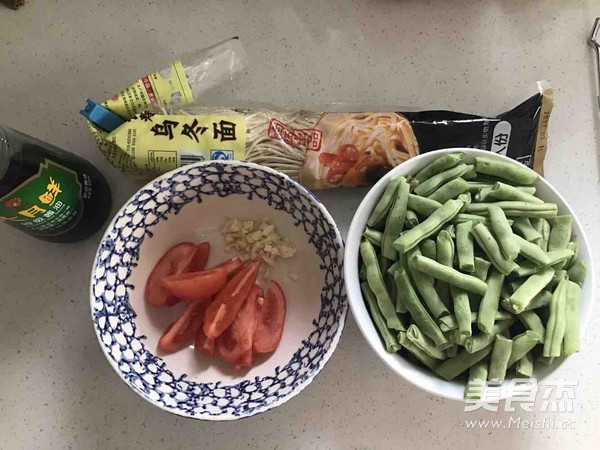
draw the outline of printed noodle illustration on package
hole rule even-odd
[[[279,112],[264,110],[192,109],[183,114],[167,115],[142,112],[111,133],[106,140],[121,154],[110,156],[128,159],[125,166],[146,173],[164,172],[186,164],[207,160],[242,160],[267,166],[287,174],[311,189],[358,186],[372,184],[392,168],[419,154],[441,148],[456,147],[482,148],[509,156],[541,173],[546,149],[547,127],[552,104],[552,90],[542,81],[539,92],[515,108],[494,118],[490,118],[448,111],[396,112],[320,113],[308,111]]]

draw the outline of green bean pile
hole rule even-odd
[[[468,371],[468,378],[465,395],[469,392],[469,384],[479,380],[501,383],[512,366],[519,377],[532,377],[534,362],[549,365],[555,358],[579,351],[579,301],[587,266],[577,258],[578,246],[572,239],[572,216],[557,214],[557,204],[546,202],[535,196],[538,174],[524,167],[489,157],[475,157],[475,164],[464,163],[466,153],[458,152],[442,155],[413,176],[395,178],[390,181],[368,220],[360,247],[360,277],[363,296],[388,353],[400,352],[416,360],[445,380],[451,380]]]

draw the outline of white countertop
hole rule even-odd
[[[113,186],[115,209],[143,183],[126,178],[103,160],[78,113],[87,97],[103,100],[146,72],[184,53],[239,34],[253,63],[241,78],[211,94],[213,104],[235,104],[242,101],[311,106],[340,102],[430,109],[439,108],[494,115],[509,109],[536,92],[535,81],[546,77],[555,89],[555,108],[551,118],[546,175],[573,206],[586,228],[593,248],[600,249],[599,123],[593,53],[585,43],[600,5],[596,0],[497,0],[489,1],[355,0],[153,1],[34,1],[16,13],[0,6],[0,122],[85,156],[102,170]],[[556,377],[579,380],[574,413],[555,416],[574,421],[575,430],[465,429],[465,419],[510,419],[511,413],[464,413],[462,404],[429,396],[398,378],[378,360],[363,339],[350,316],[336,353],[315,381],[296,398],[270,412],[234,423],[210,423],[179,418],[148,404],[121,382],[103,356],[91,326],[88,295],[89,272],[100,235],[73,246],[40,242],[0,224],[0,448],[236,448],[431,448],[435,446],[469,448],[596,448],[600,437],[600,333],[592,320],[583,339],[583,351],[565,362]],[[344,233],[361,198],[362,189],[320,193]]]

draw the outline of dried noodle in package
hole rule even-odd
[[[358,112],[352,113],[297,111],[206,109],[188,109],[186,114],[164,115],[145,112],[136,116],[111,133],[107,139],[129,159],[128,166],[147,173],[164,172],[186,164],[207,160],[242,160],[267,166],[282,172],[311,189],[358,186],[374,183],[392,168],[419,154],[442,148],[457,147],[481,148],[509,156],[541,173],[546,149],[548,119],[552,108],[552,91],[546,82],[539,82],[539,92],[512,110],[492,118],[448,111],[398,112]]]

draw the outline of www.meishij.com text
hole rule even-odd
[[[545,429],[549,430],[554,429],[575,429],[575,421],[572,419],[548,418],[540,419],[529,419],[521,417],[511,417],[506,420],[481,420],[483,419],[466,420],[465,425],[467,429]]]

